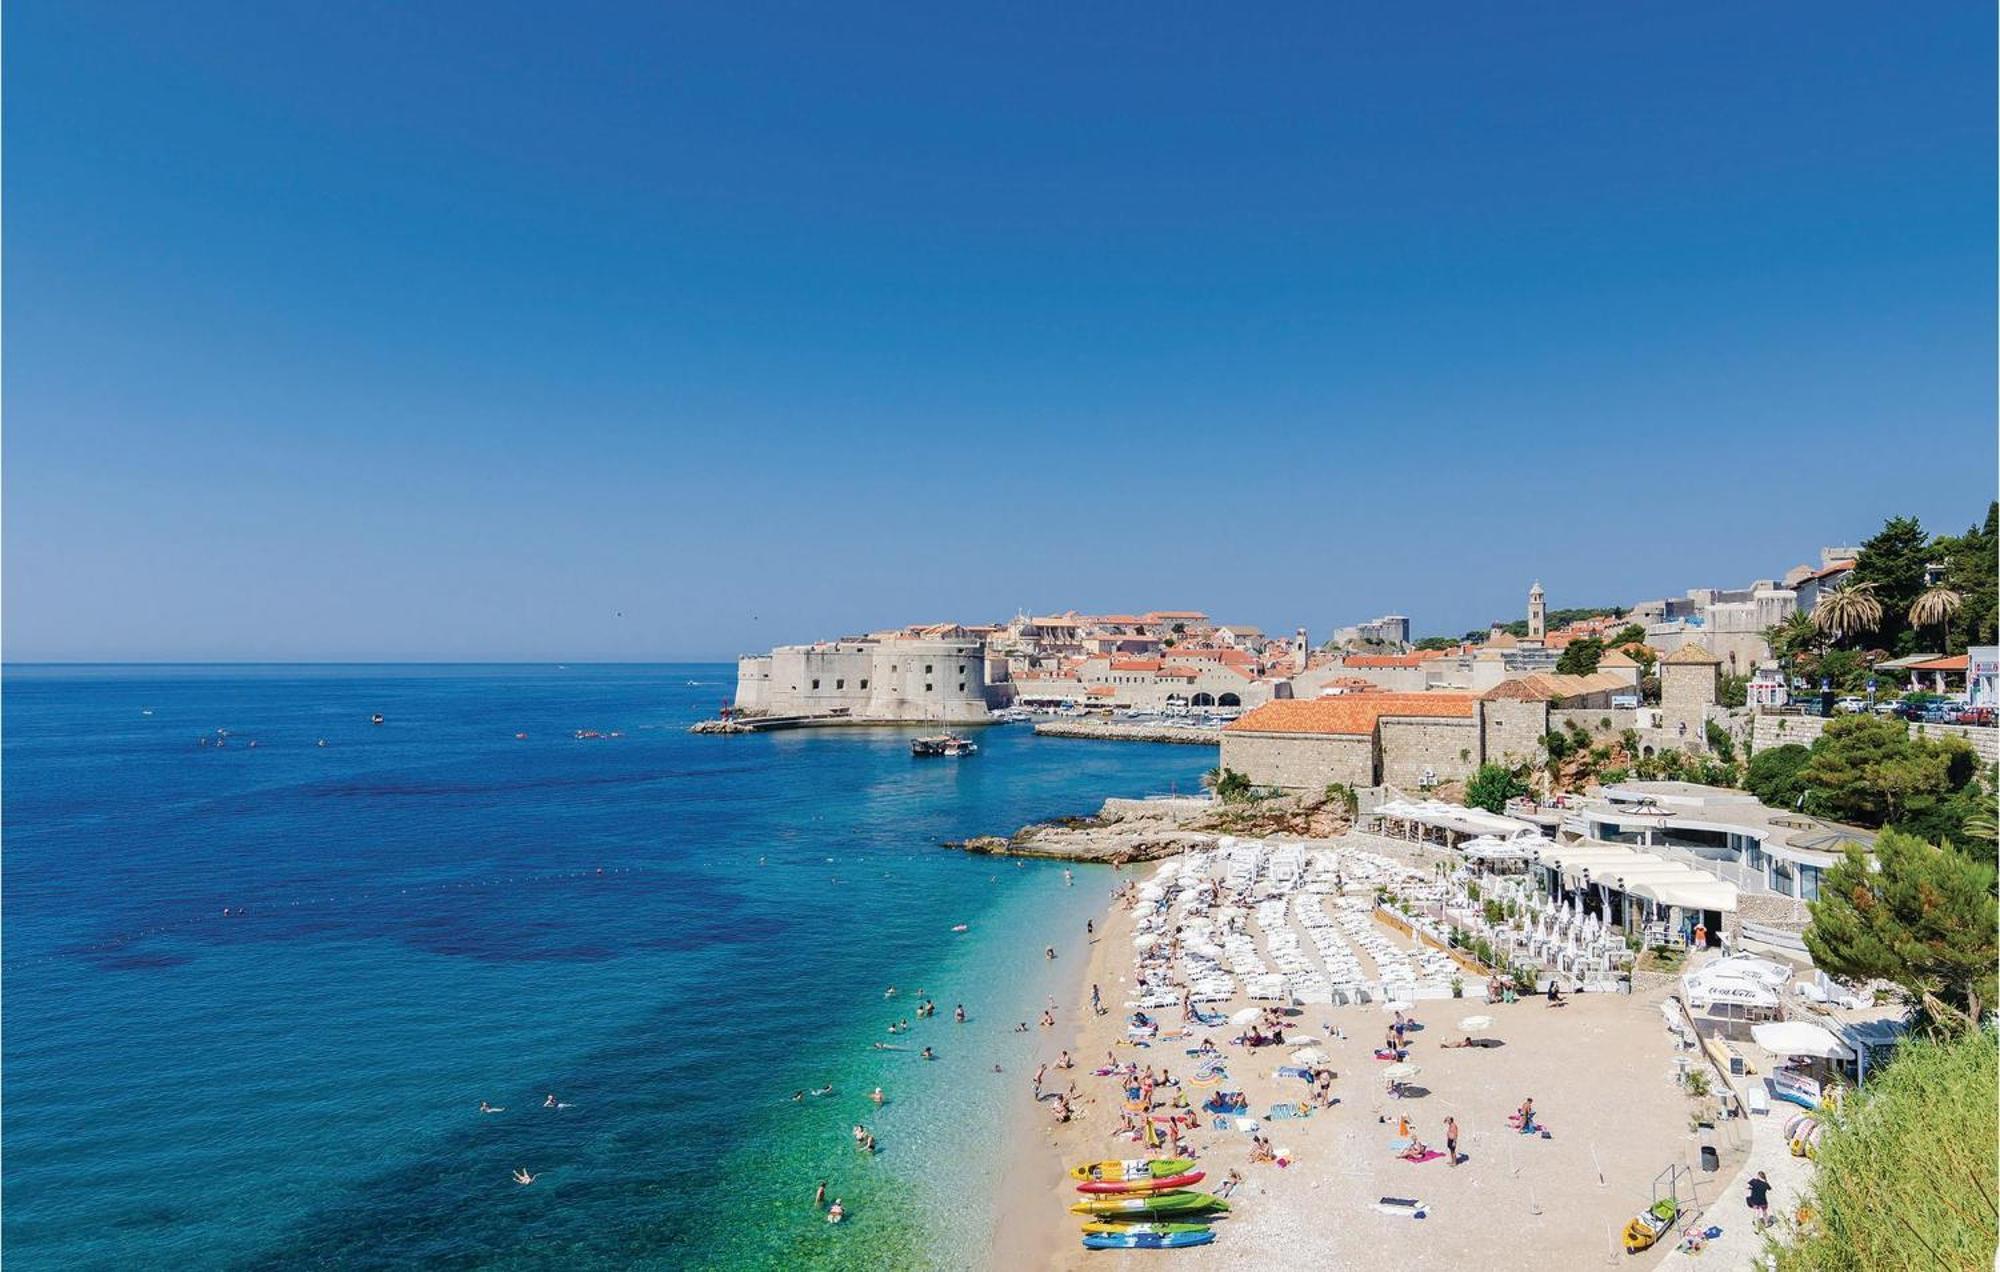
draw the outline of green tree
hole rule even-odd
[[[1995,1000],[1996,944],[1995,865],[1889,828],[1876,837],[1872,863],[1860,845],[1852,843],[1822,881],[1819,900],[1809,903],[1813,921],[1804,938],[1816,964],[1831,974],[1856,981],[1880,978],[1896,984],[1936,1025],[1960,1029],[1972,1027]]]
[[[1812,612],[1813,620],[1828,638],[1837,643],[1851,640],[1880,631],[1886,616],[1885,606],[1878,597],[1873,582],[1850,581],[1847,585],[1822,594]]]
[[[1907,618],[1909,609],[1926,585],[1926,568],[1932,561],[1933,552],[1930,539],[1916,517],[1895,517],[1888,520],[1878,533],[1863,543],[1850,580],[1850,587],[1866,587],[1870,598],[1880,607],[1879,626],[1871,625],[1865,629],[1876,634],[1880,646],[1903,654],[1915,651]],[[1853,631],[1836,635],[1852,636]]]
[[[1946,564],[1944,583],[1963,599],[1953,634],[1949,637],[1944,653],[1958,653],[1971,644],[1993,644],[2000,635],[2000,503],[1992,503],[1982,524],[1971,527],[1962,535],[1941,537],[1932,544],[1933,558]]]
[[[1252,792],[1252,785],[1247,776],[1233,769],[1219,768],[1209,770],[1203,777],[1203,784],[1209,787],[1223,803],[1240,802],[1248,798]]]
[[[1485,764],[1478,768],[1467,783],[1465,796],[1467,805],[1483,808],[1496,814],[1504,812],[1505,803],[1510,799],[1528,794],[1529,786],[1513,769],[1497,764]]]
[[[1718,678],[1718,704],[1726,708],[1739,708],[1747,705],[1747,691],[1749,680],[1748,676],[1735,674],[1724,674]]]
[[[1705,739],[1711,751],[1725,764],[1733,764],[1735,757],[1735,742],[1728,729],[1716,721],[1708,719],[1705,723]]]
[[[1588,675],[1595,672],[1605,651],[1603,642],[1594,637],[1584,637],[1573,641],[1564,649],[1556,666],[1556,673],[1567,675]]]
[[[1936,624],[1939,636],[1938,652],[1947,652],[1950,644],[1950,621],[1963,607],[1964,597],[1944,583],[1925,588],[1910,606],[1907,617],[1913,628],[1918,630]]]
[[[1621,648],[1627,645],[1644,643],[1646,634],[1643,626],[1637,623],[1630,623],[1612,635],[1606,643],[1610,648]]]
[[[1801,778],[1801,773],[1811,758],[1811,751],[1804,745],[1791,743],[1757,752],[1750,760],[1746,775],[1746,787],[1767,806],[1790,809],[1798,807],[1800,797],[1810,789]]]
[[[1891,824],[1920,798],[1944,796],[1964,785],[1974,773],[1969,746],[1955,737],[1939,741],[1911,737],[1902,721],[1857,714],[1832,720],[1812,749],[1811,758],[1798,775],[1800,780],[1815,791],[1814,805],[1838,820],[1869,826]]]
[[[1455,649],[1461,642],[1459,638],[1448,636],[1427,636],[1416,641],[1413,647],[1419,651]]]

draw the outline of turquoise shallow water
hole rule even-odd
[[[969,1266],[988,1245],[1000,1143],[1039,1038],[1010,1031],[1058,987],[1042,946],[1081,956],[1080,932],[1110,877],[966,856],[936,843],[1093,807],[1103,796],[1190,788],[1213,756],[1205,750],[1033,739],[1023,726],[984,730],[982,755],[966,761],[912,761],[903,730],[699,738],[683,731],[730,690],[727,666],[594,668],[8,668],[4,686],[5,1252],[17,1267],[377,1267]],[[937,1063],[869,1049],[912,1000],[882,998],[887,985],[928,989],[944,1008],[909,1041],[938,1049]],[[853,1222],[831,1229],[808,1204],[818,1177],[849,1203]],[[883,1152],[863,1160],[848,1136],[857,1119],[877,1129]],[[831,1081],[837,1094],[794,1104],[791,1091]],[[221,751],[195,744],[217,727],[232,733]],[[509,1182],[516,1165],[541,1173],[532,1188]],[[864,1096],[879,1081],[892,1099],[877,1111]],[[963,1000],[973,1021],[952,1026],[949,1004]],[[578,728],[624,735],[579,741]],[[551,1090],[571,1108],[539,1108]]]

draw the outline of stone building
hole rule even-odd
[[[1220,765],[1244,774],[1255,784],[1294,790],[1320,790],[1335,782],[1362,789],[1388,782],[1415,787],[1469,776],[1482,759],[1478,700],[1466,694],[1369,692],[1317,698],[1273,701],[1250,712],[1223,729]]]
[[[1660,658],[1657,670],[1661,684],[1660,727],[1675,742],[1696,750],[1707,750],[1706,725],[1718,702],[1720,659],[1700,645],[1689,643]]]
[[[989,683],[984,638],[957,627],[924,628],[921,634],[896,633],[774,648],[769,654],[740,657],[735,705],[740,712],[768,715],[843,715],[857,720],[976,723],[990,718],[989,700],[999,689]]]

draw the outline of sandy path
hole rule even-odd
[[[1537,1000],[1492,1008],[1468,999],[1419,1003],[1411,1060],[1422,1066],[1420,1098],[1388,1101],[1370,1052],[1387,1019],[1377,1007],[1307,1007],[1295,1018],[1294,1031],[1322,1035],[1342,1102],[1305,1120],[1266,1123],[1266,1135],[1296,1159],[1290,1167],[1248,1166],[1248,1137],[1204,1126],[1189,1137],[1214,1185],[1233,1167],[1247,1179],[1213,1246],[1174,1253],[1174,1265],[1219,1268],[1311,1258],[1352,1266],[1377,1263],[1394,1241],[1393,1262],[1405,1267],[1564,1268],[1653,1265],[1664,1250],[1637,1260],[1613,1249],[1625,1221],[1650,1201],[1653,1178],[1673,1163],[1698,1166],[1698,1142],[1689,1127],[1690,1104],[1674,1084],[1675,1056],[1653,997],[1577,996],[1569,1006],[1552,1010]],[[1114,1138],[1119,1095],[1110,1080],[1087,1075],[1111,1052],[1184,1075],[1193,1069],[1184,1041],[1145,1048],[1116,1046],[1130,989],[1132,916],[1120,909],[1102,923],[1067,1039],[1078,1061],[1079,1119],[1059,1128],[1030,1100],[1024,1076],[1020,1103],[1033,1131],[1015,1174],[1021,1185],[1008,1210],[997,1267],[1138,1267],[1167,1255],[1084,1251],[1066,1206],[1077,1197],[1062,1168],[1073,1162],[1144,1155],[1140,1146]],[[1290,1050],[1227,1047],[1231,1088],[1245,1090],[1256,1113],[1304,1093],[1304,1084],[1274,1076]],[[1398,1113],[1409,1117],[1418,1136],[1442,1149],[1442,1119],[1451,1114],[1460,1122],[1463,1165],[1402,1162],[1387,1150]],[[1474,1013],[1494,1016],[1495,1049],[1440,1049],[1461,1035],[1457,1020]],[[1525,1096],[1533,1096],[1553,1138],[1522,1137],[1506,1126],[1506,1117]],[[1381,1214],[1372,1205],[1384,1196],[1421,1197],[1432,1209],[1422,1222]],[[1723,1189],[1738,1163],[1725,1156],[1721,1174],[1701,1176],[1704,1198]],[[1100,984],[1110,1015],[1088,1016],[1089,982]],[[1208,1031],[1220,1046],[1230,1029]],[[1214,1008],[1232,1012],[1247,999]]]

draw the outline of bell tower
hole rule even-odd
[[[1528,632],[1527,639],[1538,645],[1544,642],[1545,636],[1546,609],[1543,589],[1537,579],[1532,586],[1528,596],[1527,621]]]

